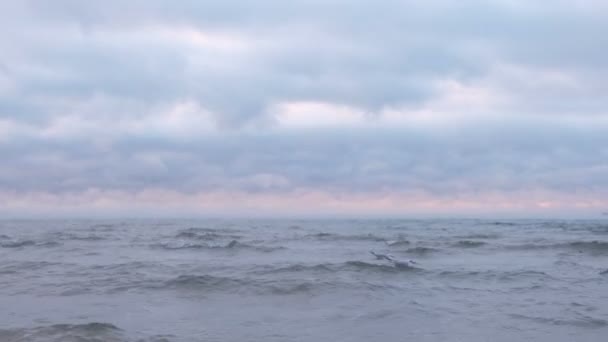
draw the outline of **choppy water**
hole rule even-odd
[[[608,341],[608,221],[486,221],[476,220],[254,221],[184,220],[140,221],[0,221],[0,342],[27,341],[449,341]],[[401,263],[375,258],[369,251],[390,255]]]

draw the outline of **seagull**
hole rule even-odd
[[[385,260],[391,262],[397,268],[408,268],[415,267],[411,265],[417,265],[416,261],[411,260],[405,261],[400,261],[396,260],[393,256],[390,255],[377,253],[373,251],[370,251],[371,254],[375,256],[377,260]]]
[[[375,256],[377,260],[386,260],[392,262],[394,262],[395,261],[393,257],[391,256],[390,255],[377,253],[373,251],[370,251],[371,254]]]

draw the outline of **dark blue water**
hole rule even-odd
[[[283,220],[189,220],[63,221],[0,221],[0,341],[425,341],[605,341],[608,337],[608,221],[372,220],[287,221]]]

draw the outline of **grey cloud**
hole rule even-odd
[[[579,126],[569,126],[567,118],[550,119],[559,113],[583,117],[608,115],[608,92],[607,7],[577,7],[564,1],[551,4],[522,1],[288,1],[117,1],[91,2],[60,0],[52,1],[3,2],[0,6],[0,120],[26,125],[29,133],[16,133],[7,141],[0,138],[0,190],[21,191],[75,192],[95,188],[135,191],[155,187],[191,192],[221,189],[286,192],[302,188],[342,192],[405,191],[416,188],[441,196],[492,190],[513,191],[538,186],[559,191],[605,192],[608,186],[604,175],[608,153],[607,127],[588,118]],[[303,101],[324,102],[376,114],[386,108],[423,108],[444,96],[436,86],[445,79],[499,93],[509,101],[486,108],[462,107],[452,109],[507,118],[463,123],[453,129],[424,130],[419,127],[292,130],[273,127],[270,109],[278,103]],[[190,100],[211,111],[223,132],[186,139],[156,134],[113,133],[124,119],[147,118],[153,111]],[[219,51],[213,47],[192,49],[176,39],[161,37],[153,28],[189,28],[244,40],[245,48]],[[105,125],[87,137],[52,137],[42,134],[56,119],[70,115]],[[242,127],[256,127],[253,134]]]
[[[25,192],[42,190],[55,193],[76,192],[92,188],[133,191],[140,191],[151,187],[176,190],[187,193],[216,190],[286,192],[302,189],[327,191],[335,194],[356,192],[365,193],[423,191],[443,198],[489,191],[514,192],[538,187],[559,192],[603,193],[608,190],[605,174],[608,169],[608,142],[606,126],[575,128],[545,120],[473,123],[461,124],[440,134],[415,128],[383,129],[375,132],[361,129],[348,131],[324,130],[287,134],[278,132],[248,135],[210,136],[182,142],[141,137],[123,137],[110,148],[100,148],[84,141],[77,143],[56,143],[41,141],[30,141],[4,146],[0,150],[5,162],[0,177],[0,188]]]
[[[5,46],[14,34],[18,39],[12,59],[5,62],[19,90],[11,99],[3,99],[5,109],[0,115],[17,115],[17,111],[56,114],[66,110],[57,105],[57,98],[84,99],[97,94],[138,100],[145,103],[194,99],[217,114],[218,122],[231,126],[265,115],[269,106],[282,101],[322,101],[347,105],[374,112],[386,107],[417,106],[437,96],[434,86],[438,80],[451,79],[473,83],[486,76],[495,63],[511,63],[526,68],[562,68],[580,78],[581,87],[605,89],[605,71],[595,77],[583,71],[600,67],[608,60],[600,32],[607,31],[606,13],[571,9],[566,5],[546,7],[520,2],[460,2],[432,1],[427,4],[405,1],[382,1],[371,4],[365,1],[298,1],[280,4],[274,1],[228,1],[224,2],[200,1],[148,1],[88,3],[76,1],[29,1],[16,15],[7,25],[18,33],[4,33]],[[135,41],[122,38],[119,33],[140,28],[145,35],[147,26],[194,26],[204,31],[229,33],[249,40],[254,46],[242,55],[220,55],[216,59],[228,59],[229,68],[216,69],[210,61],[193,65],[182,47],[169,41],[159,42]],[[595,99],[584,90],[565,98],[559,91],[544,92],[537,106],[530,106],[530,112],[550,112],[581,105]],[[101,39],[99,33],[118,32],[111,44]],[[499,89],[517,95],[521,84]],[[27,73],[18,68],[23,64],[31,66]],[[522,103],[529,99],[525,93],[520,95]],[[34,103],[38,110],[23,108]],[[18,97],[22,103],[10,104]],[[32,15],[37,21],[25,19]],[[525,105],[515,108],[526,110]]]

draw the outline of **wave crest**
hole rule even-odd
[[[126,341],[122,334],[122,330],[110,323],[104,323],[92,322],[83,324],[59,324],[30,328],[0,330],[0,339],[4,342],[17,342],[26,341],[31,342],[54,341],[68,341],[91,342],[97,342],[101,341],[110,342],[117,342]]]
[[[435,248],[419,246],[417,247],[411,248],[406,250],[405,253],[414,255],[419,256],[425,256],[429,254],[440,252],[440,250],[436,248]]]
[[[175,236],[177,238],[193,239],[198,240],[211,241],[223,239],[238,239],[242,236],[234,234],[230,234],[229,235],[230,231],[226,232],[221,230],[202,228],[191,228],[179,231]]]
[[[406,246],[411,244],[411,242],[407,240],[396,240],[392,241],[385,241],[386,244],[391,247]]]
[[[608,326],[608,321],[586,315],[577,315],[578,317],[570,319],[558,318],[544,317],[523,315],[519,314],[511,314],[510,317],[517,319],[522,319],[532,321],[537,323],[561,326],[571,326],[591,328],[600,328]]]
[[[0,247],[5,248],[19,248],[29,246],[33,246],[37,244],[35,241],[31,240],[18,240],[16,241],[12,241],[0,242]]]
[[[501,238],[501,235],[499,234],[490,234],[492,233],[485,234],[481,233],[477,234],[474,233],[470,234],[459,236],[457,237],[459,238],[467,240],[468,239],[497,239]]]
[[[457,242],[453,245],[456,247],[467,248],[475,248],[483,246],[487,244],[486,242],[480,241],[466,240],[462,240]]]
[[[407,263],[398,262],[394,264],[382,264],[370,263],[362,261],[347,261],[344,265],[343,269],[349,269],[359,271],[367,271],[382,272],[393,273],[405,271],[416,271],[420,269]]]
[[[261,272],[267,274],[282,273],[287,273],[310,272],[331,272],[336,269],[330,264],[326,264],[308,265],[294,264],[296,265],[291,265],[283,267],[275,268],[269,270]]]
[[[319,287],[330,285],[329,283],[321,282],[314,282],[298,280],[286,280],[278,281],[274,280],[240,279],[208,275],[182,275],[174,279],[169,280],[165,284],[167,288],[191,290],[194,291],[201,291],[206,293],[218,291],[226,292],[251,293],[262,295],[292,295],[302,293],[308,293]]]
[[[503,271],[473,271],[457,270],[451,271],[443,271],[438,274],[440,277],[444,277],[466,279],[480,278],[484,280],[513,281],[532,278],[546,280],[554,278],[543,271],[527,270]]]
[[[172,241],[164,243],[153,244],[152,247],[170,250],[186,250],[190,249],[209,250],[249,250],[268,253],[284,249],[286,248],[282,246],[267,246],[251,245],[233,240],[224,245],[216,245],[205,243],[195,243],[179,241]]]
[[[322,233],[310,234],[305,236],[305,238],[310,238],[323,241],[372,241],[379,242],[386,241],[386,239],[382,237],[371,234],[345,235],[331,233],[321,232]]]
[[[527,250],[539,250],[562,249],[568,249],[577,251],[581,253],[587,253],[593,255],[608,255],[608,242],[595,240],[593,241],[576,241],[563,243],[549,244],[529,244],[515,245],[507,246],[508,249]]]

